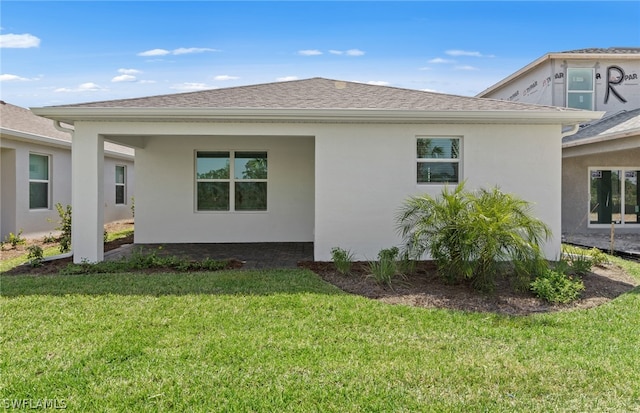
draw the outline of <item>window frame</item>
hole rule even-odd
[[[413,146],[414,154],[414,174],[416,186],[428,186],[458,184],[463,181],[463,170],[462,166],[463,150],[463,136],[459,135],[416,135]],[[418,142],[422,139],[454,139],[458,141],[458,158],[441,158],[437,157],[427,158],[423,158],[419,157],[418,148]],[[418,179],[418,173],[420,163],[457,163],[457,181],[441,182],[420,182]]]
[[[585,110],[589,110],[593,111],[595,107],[595,69],[587,67],[568,67],[566,75],[566,85],[565,89],[566,108],[572,108]],[[572,70],[576,70],[590,71],[591,81],[591,89],[570,89],[570,73]],[[576,108],[569,105],[569,96],[572,94],[580,94],[583,93],[591,93],[590,107],[588,109],[582,108]]]
[[[269,151],[262,149],[257,150],[249,149],[235,149],[205,150],[199,149],[194,151],[194,198],[194,213],[215,213],[232,214],[241,213],[239,214],[265,213],[269,212]],[[214,210],[198,209],[198,184],[202,182],[222,182],[228,184],[228,209]],[[266,186],[265,209],[237,209],[236,202],[236,191],[237,183],[248,183],[251,182],[264,182]],[[197,173],[198,155],[201,153],[218,153],[223,154],[227,152],[229,161],[229,174],[228,178],[198,178]],[[266,178],[252,178],[248,179],[235,177],[236,157],[237,153],[262,153],[267,161],[267,169]]]
[[[127,205],[127,165],[121,165],[115,164],[115,199],[114,205]],[[118,202],[118,187],[123,187],[123,198],[122,202]],[[118,182],[118,168],[123,168],[123,182],[121,183]]]
[[[640,186],[640,166],[596,166],[592,167],[588,167],[587,180],[587,204],[586,208],[587,212],[587,228],[591,228],[595,229],[602,228],[610,228],[612,224],[617,227],[640,228],[640,222],[625,222],[624,218],[627,214],[626,207],[626,196],[625,173],[632,171],[636,172],[636,185]],[[591,195],[592,197],[591,187],[592,173],[596,171],[620,171],[619,183],[620,189],[620,214],[621,220],[618,222],[612,220],[612,223],[591,223]]]
[[[51,182],[52,180],[52,158],[51,154],[47,154],[35,152],[29,152],[29,170],[28,174],[29,192],[28,190],[29,198],[29,210],[34,211],[51,210],[52,188]],[[34,208],[31,204],[31,183],[47,183],[47,189],[46,206]],[[42,157],[47,160],[47,179],[33,179],[31,176],[31,155]]]

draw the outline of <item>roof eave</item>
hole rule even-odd
[[[610,141],[627,138],[635,136],[640,136],[640,128],[635,128],[622,131],[610,133],[602,134],[587,138],[573,140],[562,144],[563,149],[568,148]]]
[[[454,110],[442,111],[408,110],[352,109],[274,109],[252,108],[65,108],[45,107],[31,109],[34,113],[40,116],[73,125],[76,121],[261,121],[335,122],[418,123],[450,122],[465,123],[553,123],[572,124],[590,121],[601,118],[605,112],[570,110],[555,108],[547,110]]]

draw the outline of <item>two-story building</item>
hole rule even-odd
[[[562,230],[566,237],[578,234],[594,234],[610,232],[613,226],[617,233],[640,233],[640,195],[638,188],[640,173],[640,48],[613,47],[576,50],[545,55],[477,95],[481,97],[515,102],[557,106],[607,112],[601,120],[581,125],[576,134],[568,134],[563,138],[562,193]]]

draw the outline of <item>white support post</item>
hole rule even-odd
[[[95,131],[78,122],[75,126],[75,131],[72,143],[72,237],[73,259],[74,263],[89,262],[93,263],[103,261],[104,255],[103,235],[104,219],[104,138]]]

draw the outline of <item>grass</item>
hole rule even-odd
[[[343,293],[306,270],[272,270],[268,271],[227,271],[185,274],[110,274],[2,277],[0,304],[1,325],[0,396],[3,400],[60,400],[69,411],[227,411],[358,412],[362,411],[521,412],[572,412],[639,411],[640,403],[640,352],[636,343],[640,333],[640,287],[599,308],[518,317],[394,306]],[[640,264],[626,264],[634,275],[640,279]]]
[[[0,273],[7,271],[11,269],[28,261],[28,252],[25,251],[25,253],[19,256],[9,259],[4,260],[0,260]],[[60,253],[58,245],[54,246],[43,248],[43,256],[48,257],[57,255],[61,254]]]

